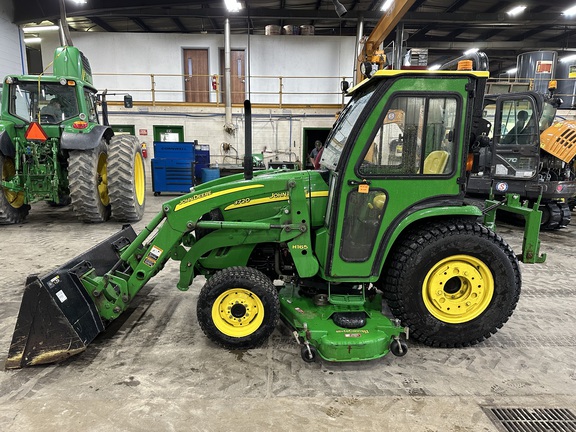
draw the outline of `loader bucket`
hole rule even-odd
[[[81,276],[93,267],[97,275],[103,275],[113,267],[119,259],[119,249],[131,243],[137,236],[131,226],[125,226],[122,230],[55,270],[43,276],[31,275],[27,278],[25,289],[8,356],[5,365],[5,369],[14,369],[34,365],[58,362],[85,350],[87,345],[101,332],[105,330],[105,324],[102,320],[94,303],[81,282]]]

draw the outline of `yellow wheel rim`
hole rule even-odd
[[[454,324],[466,323],[477,317],[486,310],[494,295],[494,280],[491,272],[483,261],[468,255],[455,255],[439,261],[427,274],[422,287],[422,295],[426,307],[433,316],[444,322]]]
[[[249,290],[239,288],[227,290],[217,298],[212,307],[212,319],[217,329],[227,336],[240,338],[252,334],[261,327],[264,317],[264,307],[259,297]]]
[[[18,192],[9,190],[5,188],[2,188],[5,197],[10,206],[14,208],[20,208],[25,202],[25,196],[24,192]],[[14,164],[13,160],[4,157],[2,167],[2,181],[9,181],[16,173]]]
[[[134,181],[136,197],[138,204],[141,205],[144,203],[145,193],[145,177],[144,170],[143,159],[140,153],[136,153],[134,161]]]
[[[98,180],[98,191],[101,201],[104,206],[109,206],[109,199],[107,181],[107,157],[106,153],[100,153],[98,160],[97,170]]]

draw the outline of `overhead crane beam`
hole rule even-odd
[[[395,0],[389,10],[384,13],[373,29],[371,33],[366,40],[358,59],[357,60],[357,81],[359,82],[362,78],[360,70],[360,64],[366,60],[370,60],[372,56],[374,56],[382,43],[386,38],[396,27],[404,15],[405,15],[416,0]]]

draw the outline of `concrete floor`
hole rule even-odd
[[[468,349],[435,349],[409,342],[410,351],[404,358],[389,356],[375,361],[349,364],[304,363],[290,334],[279,328],[264,347],[246,352],[230,352],[217,347],[204,338],[196,320],[195,305],[202,280],[196,280],[189,293],[175,289],[178,273],[174,262],[149,283],[151,290],[138,298],[138,306],[117,332],[99,337],[83,354],[60,364],[4,372],[3,367],[20,304],[25,278],[29,273],[43,273],[63,263],[119,229],[119,224],[86,225],[76,221],[69,208],[55,209],[37,203],[24,225],[0,226],[0,369],[0,431],[11,431],[228,431],[352,430],[357,431],[396,430],[419,431],[501,431],[488,417],[486,408],[565,408],[576,414],[576,286],[576,228],[541,234],[542,248],[549,256],[545,265],[523,265],[523,291],[516,312],[502,330],[486,342]],[[168,198],[149,196],[144,221],[134,225],[138,232]],[[518,253],[522,237],[518,228],[502,225],[498,230]]]

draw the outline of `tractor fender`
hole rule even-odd
[[[455,218],[467,218],[471,220],[476,220],[482,216],[482,212],[478,207],[471,205],[456,207],[454,206],[423,208],[399,218],[392,224],[396,226],[383,239],[372,268],[372,276],[380,276],[386,260],[394,244],[403,233],[408,231],[409,227],[424,221],[430,222],[438,219]]]
[[[14,158],[15,154],[15,148],[10,136],[7,131],[1,131],[0,134],[0,153],[11,158]]]
[[[115,134],[110,127],[99,125],[95,125],[88,133],[80,133],[64,132],[62,133],[60,145],[61,149],[70,150],[90,150],[96,147],[103,138],[107,141]]]

